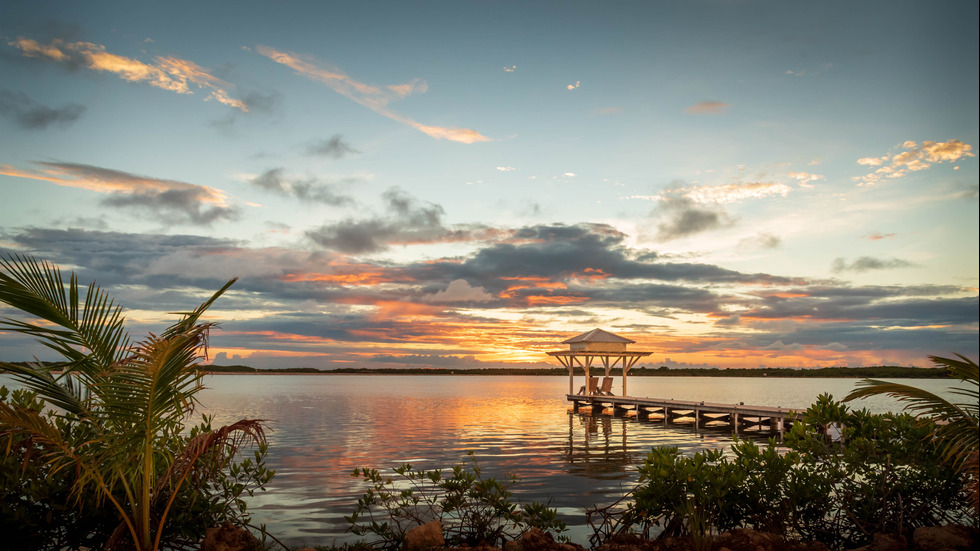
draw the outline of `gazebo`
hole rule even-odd
[[[623,396],[627,396],[627,377],[629,369],[635,365],[640,358],[653,353],[649,351],[627,351],[627,345],[636,342],[601,329],[597,328],[568,339],[561,343],[570,345],[568,350],[546,352],[550,356],[555,357],[569,372],[569,394],[574,394],[574,370],[576,366],[583,368],[587,387],[593,361],[600,360],[606,377],[610,376],[610,370],[618,366],[622,368],[623,380]]]

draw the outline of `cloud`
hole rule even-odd
[[[227,203],[227,196],[222,190],[178,181],[152,178],[106,168],[82,164],[51,162],[36,162],[44,168],[40,171],[20,171],[8,165],[0,165],[0,174],[8,176],[46,181],[62,186],[80,188],[108,195],[100,202],[110,206],[122,208],[137,207],[149,213],[159,221],[167,224],[178,223],[188,223],[198,225],[209,225],[217,221],[235,219],[239,214],[238,210]]]
[[[73,69],[83,68],[95,71],[111,73],[128,82],[139,82],[180,94],[193,94],[190,84],[209,92],[205,100],[214,100],[244,112],[249,110],[243,101],[231,97],[226,90],[231,85],[210,74],[203,68],[193,62],[175,57],[157,56],[149,63],[107,52],[105,46],[86,42],[66,42],[56,38],[48,44],[42,44],[32,39],[19,37],[8,44],[20,50],[25,57],[52,61]]]
[[[360,152],[343,142],[342,138],[339,134],[327,139],[320,140],[308,146],[307,151],[307,155],[325,157],[335,159],[340,159],[351,154],[356,154]]]
[[[574,84],[570,84],[565,87],[569,90],[573,90],[579,88],[581,84],[580,81],[576,81]]]
[[[863,236],[868,239],[874,241],[895,237],[897,235],[894,233],[889,233],[885,234],[878,232],[874,232]]]
[[[503,69],[506,72],[515,72],[518,66],[514,65],[509,65],[511,66],[504,66]]]
[[[896,147],[901,151],[895,153],[891,151],[884,155],[877,157],[866,157],[856,160],[859,165],[879,168],[865,175],[852,178],[861,186],[871,186],[880,183],[884,180],[902,178],[910,173],[925,170],[936,164],[947,162],[955,162],[964,158],[976,156],[972,152],[973,146],[964,143],[956,138],[945,142],[925,141],[920,144],[910,140]]]
[[[250,180],[249,183],[255,186],[282,196],[294,197],[304,202],[310,201],[335,206],[340,206],[353,204],[353,199],[349,196],[340,194],[335,191],[333,185],[320,182],[315,179],[302,180],[294,178],[287,179],[283,174],[284,168],[273,168]]]
[[[405,244],[438,241],[449,236],[451,231],[442,225],[442,218],[445,213],[441,206],[431,203],[422,204],[399,189],[393,188],[386,191],[382,197],[385,204],[385,215],[358,220],[350,219],[337,223],[324,225],[306,232],[307,237],[321,247],[351,254],[378,252],[393,244]]]
[[[775,182],[738,182],[711,186],[676,186],[665,189],[662,193],[655,195],[635,195],[624,197],[624,199],[643,199],[668,203],[682,199],[699,204],[722,204],[739,202],[749,199],[757,199],[772,196],[785,196],[792,191],[791,187],[783,183]]]
[[[757,199],[772,196],[780,196],[785,197],[792,189],[785,184],[774,182],[747,182],[745,183],[733,183],[710,186],[702,186],[680,187],[668,189],[658,198],[668,201],[677,197],[683,197],[700,204],[722,204],[739,202],[749,199]]]
[[[319,61],[315,63],[306,60],[293,53],[279,51],[269,47],[258,45],[255,50],[260,54],[278,63],[288,66],[302,76],[322,83],[336,92],[381,115],[416,129],[436,139],[445,139],[461,143],[472,143],[492,140],[474,130],[465,128],[425,125],[389,109],[388,103],[415,93],[423,93],[428,89],[424,81],[417,79],[409,83],[382,87],[370,85],[356,81],[338,69]]]
[[[735,224],[735,220],[726,212],[720,209],[701,207],[691,200],[686,198],[676,198],[663,203],[660,213],[663,215],[657,225],[657,240],[662,241],[668,241],[708,231],[730,227]]]
[[[515,167],[507,166],[498,166],[497,165],[496,170],[503,172],[511,172],[516,170]]]
[[[725,113],[730,106],[730,104],[717,101],[703,101],[684,109],[684,111],[689,114],[702,115],[712,115]]]
[[[15,122],[23,128],[30,130],[44,129],[52,125],[64,127],[69,126],[79,119],[85,111],[85,107],[79,104],[69,103],[57,108],[52,108],[38,103],[23,93],[2,89],[0,93],[0,116],[6,117]]]
[[[730,326],[739,325],[741,322],[741,318],[739,314],[733,314],[727,317],[722,318],[715,322],[715,325],[724,326]]]
[[[843,258],[838,258],[833,261],[831,272],[838,273],[848,271],[860,273],[875,270],[882,270],[918,267],[918,265],[909,261],[897,258],[887,259],[882,259],[864,256],[856,259],[849,263]]]
[[[597,319],[636,317],[638,322],[617,321],[626,330],[646,335],[665,350],[681,350],[694,354],[723,349],[732,356],[755,350],[805,350],[794,358],[818,358],[823,352],[876,350],[922,356],[937,349],[976,352],[976,290],[952,286],[854,286],[840,281],[811,282],[805,279],[742,273],[708,264],[678,262],[652,252],[630,248],[628,235],[606,224],[553,225],[498,229],[498,237],[477,244],[475,252],[459,257],[353,262],[343,255],[278,248],[251,248],[239,241],[191,235],[133,234],[114,232],[33,228],[0,229],[0,252],[30,252],[75,270],[83,281],[97,281],[120,299],[139,324],[166,317],[161,313],[186,310],[199,298],[237,274],[243,278],[222,300],[219,315],[224,321],[212,344],[215,350],[263,362],[266,355],[327,357],[338,362],[360,360],[376,355],[396,364],[475,355],[479,362],[489,362],[487,353],[506,357],[553,336],[529,322],[514,330],[514,319],[547,320],[553,316],[590,326]],[[641,318],[696,319],[706,331],[694,340],[669,334],[676,329]],[[403,197],[383,214],[423,211],[431,205]]]
[[[796,180],[801,187],[809,188],[813,187],[812,183],[826,178],[822,175],[815,174],[804,172],[794,171],[787,173],[787,176]]]
[[[240,97],[246,108],[245,111],[252,113],[259,113],[268,114],[274,112],[283,99],[281,93],[275,91],[266,93],[256,92],[252,91],[244,94]]]
[[[482,287],[474,287],[462,279],[452,280],[446,289],[429,295],[425,295],[422,299],[425,302],[441,303],[442,302],[486,302],[495,298]]]
[[[740,240],[737,246],[738,251],[748,251],[761,249],[765,250],[778,248],[781,244],[781,239],[777,236],[767,233],[763,233],[756,236]]]

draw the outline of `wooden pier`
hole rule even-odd
[[[567,394],[567,400],[573,403],[572,412],[593,415],[606,415],[643,418],[649,419],[653,416],[660,419],[665,423],[690,422],[697,430],[710,424],[717,425],[728,424],[735,433],[746,430],[768,430],[781,436],[788,427],[803,415],[787,408],[738,404],[727,404],[654,398],[604,395]]]
[[[635,344],[633,340],[597,328],[561,342],[569,345],[569,349],[547,352],[569,370],[569,391],[566,398],[573,403],[573,412],[594,415],[631,416],[648,419],[652,417],[662,419],[664,423],[691,423],[696,431],[709,425],[716,426],[728,424],[737,435],[740,430],[768,431],[782,435],[787,428],[802,416],[790,410],[778,407],[712,403],[654,398],[631,397],[627,395],[627,379],[629,371],[642,357],[650,356],[651,351],[627,351],[627,344]],[[615,396],[612,391],[613,381],[610,371],[618,365],[621,369],[622,396]],[[577,394],[573,394],[576,367],[582,369],[585,383]],[[605,375],[600,386],[598,377],[592,376],[593,364],[598,360]]]

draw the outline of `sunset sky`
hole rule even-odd
[[[0,13],[0,252],[36,255],[109,289],[126,308],[133,334],[157,331],[233,277],[241,278],[210,313],[221,325],[210,344],[214,362],[259,367],[476,367],[558,365],[543,354],[569,336],[600,327],[638,341],[632,348],[654,352],[642,365],[745,367],[928,365],[926,355],[978,354],[978,181],[978,2],[647,1],[639,2],[48,2],[4,0]],[[0,335],[0,360],[49,359],[42,348],[10,333]]]

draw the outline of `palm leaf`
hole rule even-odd
[[[0,260],[0,301],[55,325],[54,327],[8,319],[0,321],[1,324],[12,330],[33,336],[46,346],[60,353],[72,367],[91,361],[104,368],[118,360],[129,343],[123,327],[124,320],[120,307],[115,305],[109,295],[93,283],[86,289],[84,305],[79,304],[79,290],[77,278],[73,273],[66,285],[59,269],[46,262],[41,262],[29,257],[14,255]]]
[[[962,355],[957,354],[960,360],[935,356],[929,356],[935,364],[945,367],[948,373],[954,378],[971,385],[967,388],[951,388],[951,393],[968,398],[966,402],[954,403],[940,396],[914,386],[877,380],[865,380],[858,382],[856,387],[843,401],[878,395],[888,395],[906,404],[905,409],[918,415],[927,415],[941,421],[933,435],[943,447],[945,458],[961,468],[968,457],[980,447],[980,426],[978,416],[978,390],[980,390],[980,372],[976,363]]]

